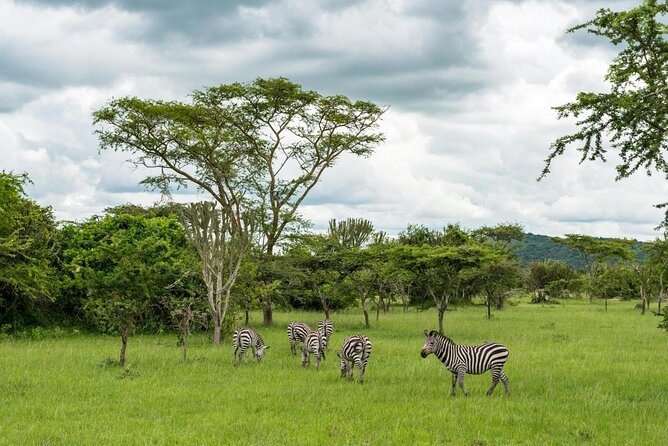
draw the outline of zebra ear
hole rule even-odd
[[[337,357],[341,358],[341,354],[342,353],[338,352],[336,353]]]
[[[428,330],[424,330],[424,333],[426,337],[429,337],[429,333]]]
[[[268,349],[271,347],[268,345],[267,345],[263,348]]]

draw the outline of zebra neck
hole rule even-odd
[[[437,353],[437,356],[441,361],[447,367],[451,366],[454,361],[455,355],[455,344],[447,341],[444,341],[441,347]]]

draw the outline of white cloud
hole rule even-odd
[[[467,227],[511,221],[521,223],[531,232],[558,235],[571,232],[650,239],[663,214],[650,205],[667,200],[668,190],[664,178],[647,178],[641,175],[615,183],[613,164],[578,164],[578,155],[573,149],[555,161],[550,176],[536,183],[552,140],[574,129],[571,122],[558,122],[551,107],[572,100],[578,91],[603,88],[602,79],[615,49],[593,44],[581,45],[563,36],[568,27],[586,20],[601,3],[551,1],[436,3],[403,0],[370,0],[334,6],[302,0],[285,0],[258,7],[227,8],[229,16],[207,17],[228,32],[225,39],[188,36],[188,27],[149,37],[146,31],[159,25],[159,18],[152,11],[124,11],[120,5],[85,9],[75,6],[52,8],[8,0],[0,0],[0,156],[3,170],[27,171],[35,184],[27,190],[40,203],[53,206],[59,219],[81,219],[121,203],[151,204],[161,198],[136,185],[145,174],[125,162],[125,153],[98,153],[90,114],[112,97],[135,95],[146,98],[187,100],[187,92],[207,85],[284,75],[324,93],[339,93],[392,106],[381,125],[388,139],[369,160],[346,157],[330,170],[302,208],[303,214],[322,229],[330,218],[364,217],[373,221],[376,227],[394,234],[414,222],[437,228],[456,221]],[[200,199],[193,192],[175,196],[179,200]],[[238,38],[228,34],[241,30]]]

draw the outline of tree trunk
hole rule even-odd
[[[487,297],[487,318],[490,319],[491,319],[491,297],[489,294]]]
[[[318,292],[322,307],[325,315],[325,319],[329,320],[330,318],[330,310],[328,302],[329,302],[329,298],[326,294],[322,293],[319,289],[319,292]]]
[[[438,311],[439,332],[441,334],[443,334],[444,331],[443,322],[445,310],[446,309],[439,306]]]
[[[370,328],[369,320],[369,316],[368,311],[366,305],[366,297],[365,297],[361,299],[361,303],[365,321],[365,328]]]
[[[249,306],[248,302],[245,306],[245,325],[248,326],[249,324]]]
[[[607,314],[608,308],[608,299],[607,297],[603,300],[605,300],[605,311]]]
[[[214,345],[220,345],[221,337],[222,326],[222,322],[219,316],[220,315],[215,315],[214,318],[214,326],[213,341]]]
[[[187,361],[188,348],[188,343],[189,335],[186,333],[184,333],[183,336],[183,360],[186,361]]]
[[[120,351],[119,360],[120,365],[121,367],[125,367],[126,359],[126,351],[127,345],[130,329],[130,327],[125,327],[122,332],[122,343]]]
[[[376,303],[376,322],[380,321],[379,320],[379,317],[381,305],[381,303],[382,302],[378,301]]]
[[[272,303],[271,296],[267,295],[265,300],[263,303],[263,323],[265,326],[269,326],[273,325],[273,318]]]

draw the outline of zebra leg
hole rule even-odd
[[[291,351],[293,355],[294,356],[295,356],[297,352],[296,351],[296,342],[295,342],[291,340],[290,343]]]
[[[510,396],[510,390],[509,386],[508,379],[507,375],[502,371],[501,370],[500,378],[503,384],[504,384],[505,392],[507,396]]]
[[[236,346],[234,351],[233,354],[233,363],[236,367],[237,363],[237,353],[239,349],[239,346]]]
[[[320,353],[317,353],[313,356],[315,356],[316,369],[319,370],[321,356]]]
[[[360,384],[363,384],[365,370],[361,360],[357,359],[356,361],[359,372],[360,379],[359,380]]]
[[[493,370],[492,373],[492,383],[490,387],[486,393],[486,396],[490,396],[493,392],[499,381],[499,371],[497,370]]]
[[[308,351],[304,348],[302,348],[302,366],[305,367],[310,363],[310,355]]]
[[[452,375],[452,381],[451,396],[454,397],[456,393],[457,375],[457,374],[453,372]]]
[[[459,371],[458,373],[458,377],[459,385],[463,392],[465,396],[468,396],[469,395],[465,388],[464,383],[464,381],[465,371]]]

